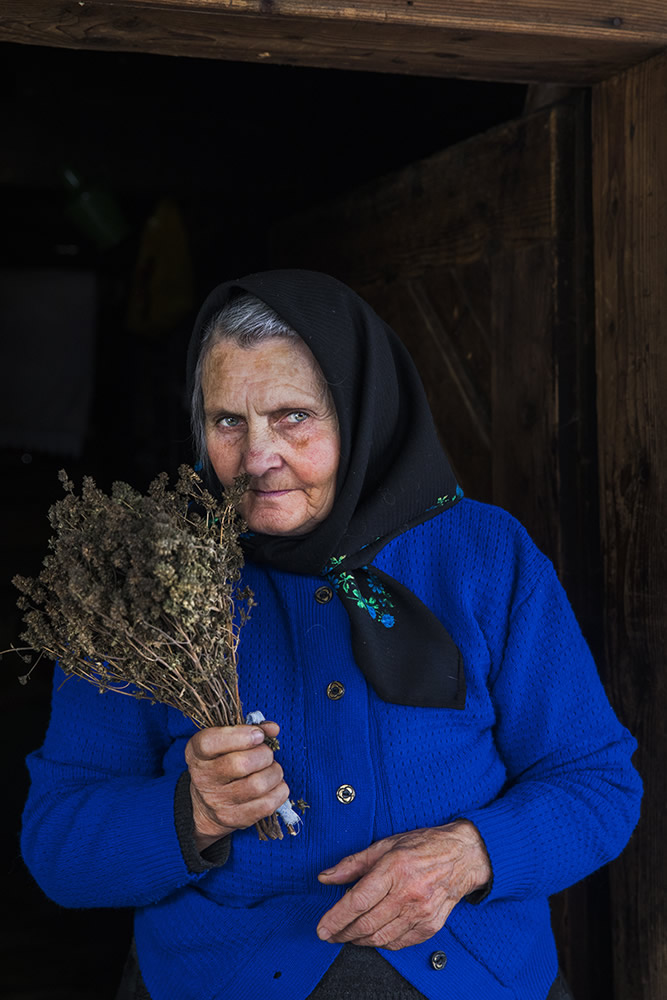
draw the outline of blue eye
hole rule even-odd
[[[219,419],[218,421],[218,425],[227,428],[232,428],[236,427],[240,425],[240,418],[233,416],[227,416]]]
[[[287,419],[294,423],[299,423],[303,422],[308,418],[309,414],[304,411],[294,411],[288,415]]]

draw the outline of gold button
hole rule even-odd
[[[327,586],[320,586],[315,592],[314,596],[316,601],[321,604],[327,604],[333,598],[333,590]]]
[[[348,804],[352,802],[356,795],[355,789],[350,784],[343,784],[336,791],[336,796],[339,801],[344,804]]]
[[[328,698],[335,701],[341,699],[345,692],[345,686],[340,682],[334,681],[328,684],[326,691]]]

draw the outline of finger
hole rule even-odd
[[[396,930],[395,936],[390,940],[385,943],[379,943],[373,946],[382,948],[393,951],[419,944],[431,939],[444,925],[438,926],[434,926],[430,924],[417,924],[406,929],[401,929],[400,922],[396,922],[395,928],[388,926],[383,929],[380,936],[382,940]]]
[[[195,827],[195,840],[198,836],[206,838],[211,837],[217,838],[233,831],[247,828],[276,811],[289,798],[289,789],[285,783],[281,783],[270,793],[254,801],[237,805],[226,805],[216,809],[197,797],[193,797],[193,815]],[[209,845],[204,843],[204,847]]]
[[[186,760],[189,754],[199,760],[212,760],[224,754],[250,749],[263,743],[265,736],[263,729],[258,726],[239,725],[231,727],[213,727],[202,730],[194,735],[188,742],[186,749]]]
[[[242,778],[227,783],[218,790],[219,797],[232,804],[251,802],[263,797],[277,787],[283,780],[284,773],[280,764],[274,761],[270,766],[246,775]],[[214,794],[217,789],[212,789]]]
[[[382,937],[382,930],[389,925],[401,921],[401,930],[408,930],[409,920],[409,915],[401,910],[401,905],[389,894],[377,905],[364,912],[339,929],[332,932],[329,940],[335,943],[359,942],[377,938],[383,942],[393,940],[397,935],[398,931],[394,928],[386,937]],[[323,918],[318,929],[330,930],[330,925]],[[328,917],[334,914],[331,910]],[[346,919],[343,915],[339,919]]]
[[[222,826],[243,829],[251,826],[255,823],[273,814],[289,798],[289,789],[286,783],[282,782],[270,792],[250,802],[243,803],[220,810],[216,816],[217,822]]]
[[[225,755],[257,746],[263,744],[267,738],[275,739],[280,731],[280,727],[277,723],[269,721],[257,726],[253,725],[242,725],[231,727],[212,727],[203,730],[193,736],[186,747],[186,760],[189,754],[202,761],[214,760]]]
[[[230,753],[208,760],[203,760],[186,754],[186,760],[189,770],[191,783],[206,795],[214,795],[223,791],[225,786],[272,767],[275,762],[273,752],[267,745],[263,744],[250,750]]]
[[[273,751],[263,743],[257,747],[244,751],[240,751],[224,755],[212,761],[204,762],[200,765],[202,773],[206,772],[206,780],[210,780],[216,783],[226,783],[243,779],[252,774],[271,768],[275,762]]]
[[[265,735],[272,737],[277,737],[280,731],[280,726],[276,723],[272,721],[266,721],[259,724],[259,727],[264,731]]]
[[[426,916],[416,917],[411,907],[402,910],[395,919],[387,921],[380,927],[381,917],[377,917],[378,927],[369,934],[362,934],[357,937],[346,937],[345,940],[357,945],[379,947],[391,950],[399,950],[428,940],[441,930],[455,905],[452,900],[448,905]],[[358,921],[358,928],[363,931],[364,922]]]
[[[319,873],[318,879],[328,884],[343,884],[360,878],[370,871],[371,867],[392,847],[388,838],[375,843],[365,850],[346,857],[330,868]]]
[[[391,887],[391,880],[383,874],[365,877],[328,911],[324,914],[319,923],[317,929],[318,936],[324,941],[337,936],[351,924],[379,904],[389,894]]]
[[[423,933],[417,928],[406,927],[400,920],[387,925],[376,933],[367,937],[357,939],[349,942],[361,946],[381,948],[392,951],[422,943],[432,937],[435,932]]]
[[[406,920],[404,915],[398,915],[375,928],[371,933],[360,933],[356,936],[345,937],[345,941],[356,945],[391,949],[403,947],[402,941],[406,940],[408,936],[414,933],[414,928]]]

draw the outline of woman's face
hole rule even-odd
[[[202,383],[207,451],[217,477],[224,486],[230,485],[239,474],[246,473],[252,478],[241,504],[241,511],[252,531],[272,535],[298,535],[307,533],[328,516],[334,501],[340,446],[336,414],[323,389],[314,356],[301,340],[274,338],[247,350],[224,340],[212,348],[205,364]]]

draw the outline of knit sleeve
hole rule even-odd
[[[195,833],[192,801],[190,791],[190,773],[186,770],[181,773],[176,785],[174,803],[174,813],[176,829],[182,853],[189,870],[195,873],[200,873],[216,867],[221,867],[228,861],[231,845],[231,835],[223,837],[216,841],[200,852],[195,843]]]
[[[70,907],[114,907],[143,905],[158,901],[206,873],[191,871],[183,855],[174,817],[176,786],[185,766],[183,759],[165,773],[163,758],[172,741],[166,725],[167,708],[111,692],[100,694],[93,684],[74,678],[66,679],[56,667],[51,719],[43,747],[27,758],[32,783],[24,812],[21,845],[26,863],[42,890],[59,904]]]
[[[613,714],[590,653],[551,564],[544,560],[542,571],[529,593],[514,604],[491,689],[496,715],[495,741],[506,768],[507,779],[503,794],[493,802],[465,814],[477,827],[489,852],[493,873],[492,889],[481,906],[495,899],[522,899],[552,894],[583,878],[618,855],[626,843],[638,819],[642,783],[630,760],[637,744]]]

